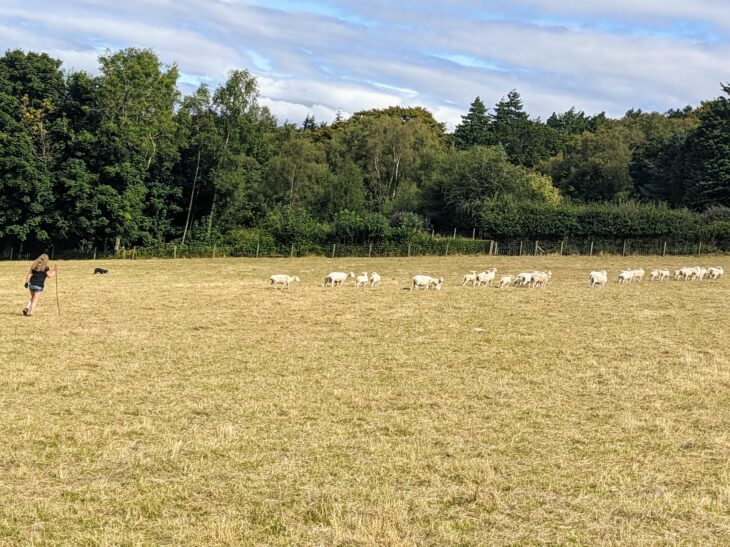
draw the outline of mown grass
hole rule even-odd
[[[25,263],[0,263],[0,543],[11,545],[213,544],[334,545],[472,545],[518,543],[723,544],[730,542],[730,361],[728,280],[617,286],[614,276],[622,266],[730,265],[727,257],[675,258],[456,257],[397,259],[299,259],[64,262],[59,280],[62,315],[56,313],[53,279],[33,318],[23,318]],[[554,276],[547,289],[461,288],[460,275],[494,265],[502,275],[528,269],[552,269]],[[374,270],[384,276],[380,289],[321,289],[321,278],[331,270]],[[446,277],[444,290],[415,293],[404,290],[416,272]],[[287,293],[266,287],[271,273],[299,274],[303,281]],[[588,288],[588,271],[607,268],[612,281],[603,291]],[[90,275],[96,265],[110,268],[108,276]]]

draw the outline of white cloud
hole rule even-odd
[[[44,51],[63,60],[66,68],[95,71],[97,55],[106,48],[147,47],[154,49],[165,63],[177,62],[182,73],[181,86],[186,90],[201,81],[222,82],[231,68],[249,68],[259,79],[263,102],[280,119],[300,123],[310,112],[319,120],[331,120],[339,109],[346,113],[395,105],[421,105],[431,109],[436,118],[453,128],[477,94],[490,106],[515,87],[521,92],[528,112],[544,117],[574,106],[589,112],[607,111],[611,115],[620,115],[631,107],[666,109],[692,104],[719,94],[719,82],[726,79],[726,59],[730,57],[730,4],[719,0],[672,0],[567,2],[563,0],[521,0],[514,2],[462,0],[393,3],[389,0],[310,0],[304,4],[288,0],[126,0],[120,4],[104,0],[35,0],[30,7],[27,1],[5,0],[0,8],[0,48]]]

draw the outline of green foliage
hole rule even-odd
[[[478,95],[470,106],[467,115],[463,116],[460,124],[455,128],[454,135],[454,140],[459,148],[468,148],[474,146],[485,146],[494,144],[494,136],[491,130],[491,122],[484,104]]]
[[[0,245],[30,248],[82,249],[174,244],[211,245],[225,240],[227,246],[274,245],[282,253],[291,245],[320,252],[328,242],[352,243],[377,242],[397,246],[435,230],[480,228],[493,237],[698,237],[724,238],[730,194],[730,103],[726,97],[663,114],[632,109],[618,121],[572,109],[549,117],[546,124],[527,115],[519,92],[512,90],[489,111],[478,96],[451,137],[426,108],[401,106],[360,111],[346,121],[340,114],[332,124],[319,123],[309,114],[301,128],[288,124],[279,127],[270,112],[260,105],[257,79],[246,70],[231,70],[226,81],[214,88],[203,85],[185,97],[179,96],[177,66],[165,66],[152,50],[130,48],[101,55],[99,76],[61,70],[61,62],[42,53],[8,51],[0,59]],[[444,242],[435,238],[427,244],[441,254]],[[678,207],[707,212],[696,215]]]

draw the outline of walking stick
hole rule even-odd
[[[55,277],[56,296],[58,315],[60,316],[61,312],[60,311],[60,302],[59,297],[58,282],[59,272],[57,269]]]

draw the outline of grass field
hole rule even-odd
[[[730,543],[730,280],[616,285],[618,267],[701,265],[730,267],[729,257],[680,258],[454,257],[397,259],[298,259],[64,262],[59,280],[61,316],[57,316],[53,279],[33,318],[23,317],[25,263],[0,263],[0,544],[6,545],[238,545],[454,545],[571,543],[586,544],[726,544]],[[459,278],[467,271],[494,266],[502,273],[551,268],[554,277],[546,289],[461,288]],[[322,289],[321,278],[331,270],[367,270],[384,276],[380,289]],[[415,273],[446,277],[443,291],[404,291]],[[268,289],[267,278],[273,273],[299,274],[303,281],[288,292]],[[588,271],[608,268],[612,281],[602,291],[588,288]],[[110,268],[108,276],[90,275],[96,265]]]

